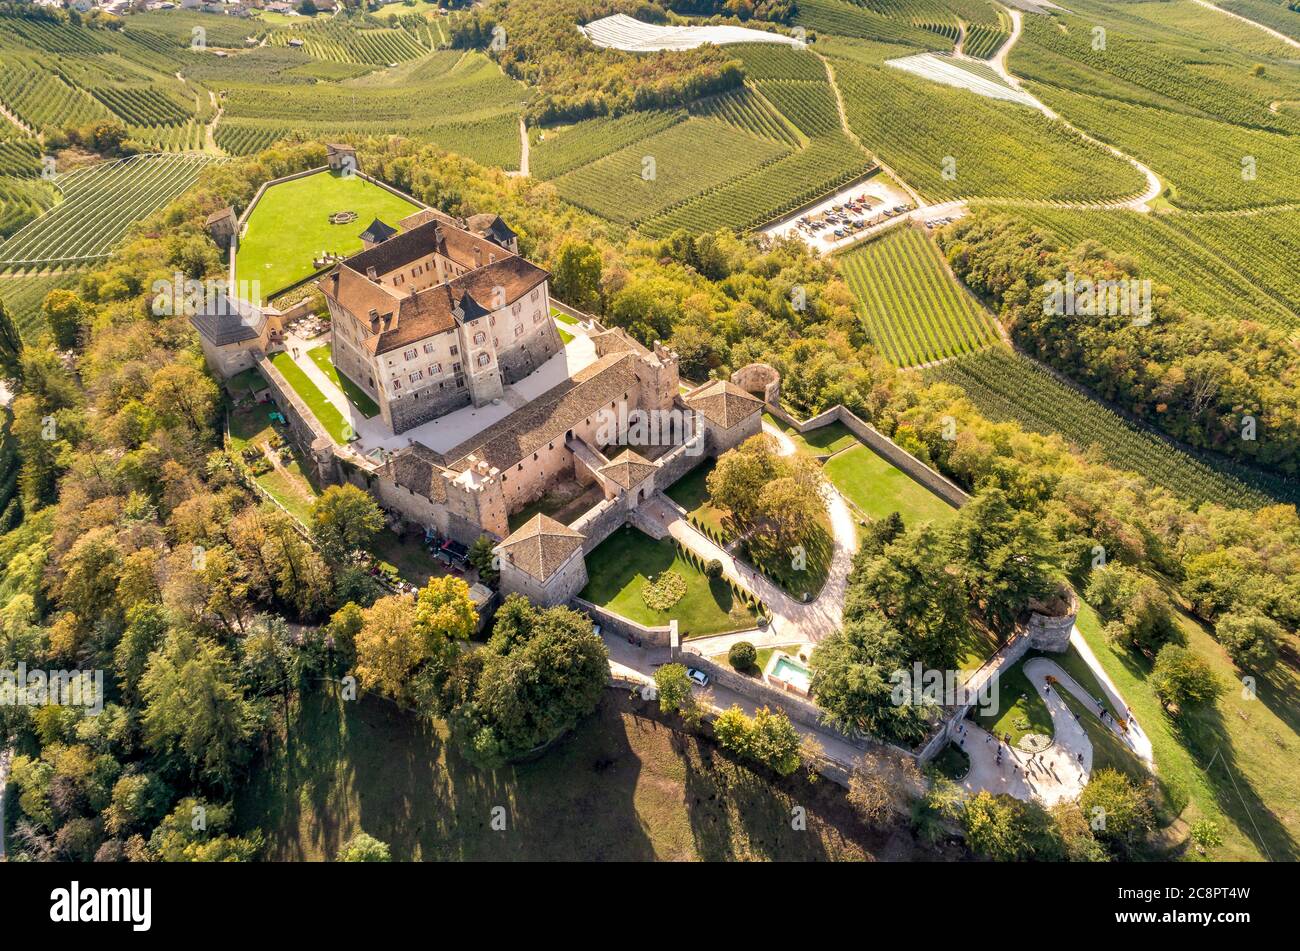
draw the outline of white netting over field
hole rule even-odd
[[[746,42],[778,43],[797,47],[803,45],[799,39],[778,33],[733,26],[662,26],[645,23],[623,14],[616,14],[578,27],[594,44],[601,47],[637,52],[691,49],[707,43],[718,45]]]

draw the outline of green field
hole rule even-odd
[[[340,173],[324,172],[268,187],[249,218],[245,237],[240,242],[236,263],[236,276],[238,281],[259,281],[263,301],[318,272],[312,260],[324,251],[347,255],[362,250],[360,235],[375,217],[395,227],[399,220],[417,211],[419,207],[357,176],[346,177]],[[357,220],[347,224],[330,224],[329,215],[343,211],[357,212]]]
[[[296,363],[288,353],[282,351],[271,356],[271,362],[287,381],[337,443],[346,444],[351,426],[335,406]]]
[[[857,445],[835,454],[824,466],[825,473],[838,490],[861,511],[873,519],[884,518],[897,510],[908,526],[922,522],[930,522],[939,527],[955,518],[956,510],[864,445]]]
[[[354,382],[338,370],[332,359],[332,345],[326,344],[307,351],[313,362],[344,392],[348,399],[366,419],[372,418],[380,413],[380,409],[373,399]]]
[[[587,556],[588,584],[579,596],[646,626],[667,625],[670,619],[677,619],[682,637],[694,637],[753,628],[756,620],[754,613],[736,598],[725,580],[710,580],[690,562],[684,559],[670,539],[654,540],[630,526],[623,526]],[[642,600],[641,589],[647,580],[658,577],[664,570],[671,570],[686,579],[687,591],[680,601],[667,611],[653,610]]]
[[[836,420],[802,434],[792,427],[779,420],[770,413],[764,412],[763,421],[779,429],[794,442],[798,450],[813,456],[827,456],[853,445],[858,441],[856,436],[842,423]]]
[[[939,251],[922,231],[903,225],[838,257],[841,272],[853,293],[873,343],[894,365],[907,366],[931,362],[981,349],[996,340],[993,319],[949,272]]]
[[[260,404],[229,412],[229,437],[231,449],[237,452],[250,445],[265,447],[272,434],[279,432],[291,449],[292,459],[255,478],[259,486],[286,510],[305,525],[309,523],[311,508],[319,492],[307,475],[300,453],[286,429],[272,421],[269,414],[275,408],[270,404]]]

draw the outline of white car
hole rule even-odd
[[[687,676],[697,685],[701,687],[707,687],[710,682],[709,676],[701,670],[694,668],[687,668]]]

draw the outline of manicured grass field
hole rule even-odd
[[[857,442],[857,437],[842,423],[837,420],[803,434],[779,420],[770,413],[764,413],[764,421],[778,428],[791,439],[799,450],[814,456],[826,456],[847,448]]]
[[[554,307],[550,307],[550,313],[553,318],[561,322],[572,325],[576,325],[580,322],[568,314],[561,311]]]
[[[908,526],[925,520],[939,526],[952,520],[958,511],[865,446],[857,445],[837,454],[826,463],[824,470],[827,476],[844,495],[869,517],[879,519],[898,511]]]
[[[692,564],[684,559],[670,539],[656,540],[626,525],[617,531],[586,558],[589,581],[580,597],[648,626],[667,625],[670,619],[677,618],[682,637],[694,637],[752,628],[755,624],[755,614],[734,597],[725,580],[711,580]],[[641,591],[646,581],[669,569],[681,575],[687,582],[686,594],[668,611],[653,610],[642,600]]]
[[[326,344],[307,351],[313,361],[345,394],[351,403],[368,419],[378,415],[380,410],[374,400],[349,378],[338,370],[332,359],[332,345]]]
[[[714,460],[708,460],[689,472],[666,490],[667,496],[681,506],[702,525],[718,533],[724,538],[729,538],[731,533],[725,522],[727,511],[710,505],[706,479],[716,466]]]
[[[325,396],[310,378],[295,363],[288,353],[281,351],[271,357],[272,364],[278,369],[337,443],[342,444],[347,443],[346,432],[350,427],[336,407]]]
[[[263,300],[316,272],[311,262],[324,250],[348,255],[362,250],[360,235],[376,216],[390,225],[418,210],[418,206],[356,176],[346,177],[330,171],[268,187],[254,210],[237,252],[236,275],[239,281],[259,281]],[[329,223],[330,214],[345,211],[357,212],[357,221],[338,225]]]
[[[363,829],[391,846],[394,860],[645,861],[936,859],[941,855],[920,848],[906,830],[867,830],[852,814],[839,787],[827,781],[810,784],[799,774],[776,782],[722,755],[711,742],[664,725],[652,711],[654,702],[627,699],[626,692],[608,691],[596,713],[538,761],[485,773],[468,765],[449,744],[444,726],[404,712],[375,697],[347,703],[313,691],[291,714],[289,741],[273,742],[236,798],[237,825],[265,831],[267,859],[330,861],[345,841]],[[807,831],[791,831],[790,814],[796,804],[807,809]],[[506,806],[507,830],[492,830],[493,807]]]

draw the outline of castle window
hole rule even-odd
[[[538,299],[538,295],[539,291],[535,288],[531,293],[530,298],[532,301],[536,301]]]
[[[489,355],[485,353],[478,355],[477,362],[480,367],[489,365],[491,359]]]
[[[457,388],[464,388],[464,377],[457,377],[455,382]]]
[[[520,313],[521,307],[521,303],[515,302],[511,308],[511,313],[516,316]]]
[[[442,368],[440,363],[435,363],[429,366],[429,374],[434,375],[441,374]]]
[[[426,354],[430,354],[434,352],[435,348],[433,343],[424,343],[423,349]]]
[[[400,379],[394,379],[392,382],[392,386],[395,391],[400,390],[401,386]]]
[[[411,348],[404,351],[403,356],[405,360],[409,360],[414,359],[417,355],[418,351],[414,348]]]
[[[462,367],[460,363],[453,363],[453,372],[457,374],[461,374]]]
[[[486,339],[486,333],[480,331],[474,334],[473,340],[476,345],[480,345],[484,343]]]
[[[459,350],[457,345],[452,345],[450,348],[450,355],[454,356],[458,355]]]
[[[515,325],[514,332],[516,337],[522,336],[523,332],[523,328],[522,325]]]
[[[417,370],[410,374],[410,380],[413,384],[418,382],[423,379],[423,371]]]
[[[533,319],[533,323],[535,324],[540,322],[542,318],[540,311],[535,313]]]

